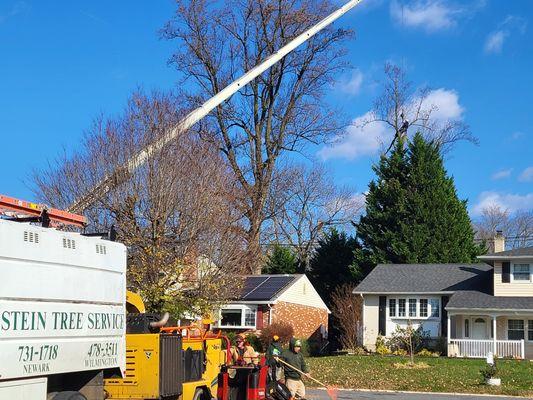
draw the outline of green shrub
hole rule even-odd
[[[228,331],[230,332],[224,332],[224,335],[229,339],[230,343],[230,345],[233,345],[235,343],[235,339],[237,335],[237,333],[233,331]],[[223,347],[225,350],[226,345],[225,341],[223,341]]]
[[[494,360],[493,364],[488,364],[480,370],[480,372],[482,376],[484,381],[491,378],[497,378],[499,375],[499,371],[496,362],[496,358],[494,358]]]
[[[434,352],[424,348],[423,349],[419,351],[416,355],[418,356],[425,357],[439,357],[440,355],[440,353],[438,352]]]
[[[304,357],[315,356],[321,355],[320,354],[320,343],[315,340],[301,339],[300,339],[302,346],[301,351],[304,356]]]
[[[379,335],[376,340],[375,346],[376,348],[376,353],[381,355],[385,355],[393,353],[392,352],[385,337]]]
[[[404,349],[397,349],[393,351],[392,354],[398,356],[406,356],[408,354],[406,350]]]
[[[250,345],[254,348],[254,350],[260,353],[264,353],[265,349],[263,348],[263,344],[258,336],[252,333],[253,334],[250,334],[246,335],[246,339]]]

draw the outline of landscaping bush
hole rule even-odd
[[[258,336],[252,333],[253,334],[250,334],[246,335],[246,339],[251,346],[253,347],[256,352],[263,353],[265,352],[265,348],[263,346],[262,342]]]
[[[440,353],[438,352],[434,352],[424,348],[417,353],[416,354],[417,356],[424,357],[439,357],[440,355]]]
[[[393,355],[400,356],[405,356],[409,353],[406,352],[408,351],[404,349],[399,348],[401,349],[397,349],[392,352]]]
[[[388,345],[393,351],[399,349],[403,349],[409,352],[412,348],[413,354],[421,350],[424,344],[429,338],[429,332],[423,331],[422,327],[415,329],[410,325],[405,328],[401,328],[400,326],[397,326],[391,337],[388,341]]]
[[[366,355],[368,353],[366,349],[362,347],[356,347],[355,349],[351,350],[350,351],[348,354],[353,355]]]
[[[435,352],[437,352],[441,355],[447,355],[448,350],[447,349],[447,341],[445,337],[439,337],[436,341],[435,348]]]
[[[320,355],[320,344],[317,340],[300,339],[302,343],[301,353],[305,356],[303,357],[316,356]]]
[[[494,358],[493,364],[486,364],[486,366],[481,369],[480,372],[483,378],[482,383],[485,383],[487,379],[495,378],[499,377],[499,373],[496,362],[496,358]]]
[[[229,339],[230,343],[230,345],[233,345],[235,343],[235,339],[237,335],[237,333],[233,331],[228,331],[230,332],[225,332],[224,335]],[[226,342],[224,341],[223,341],[223,347],[225,350],[226,346]]]
[[[384,355],[391,354],[392,352],[389,346],[388,345],[387,341],[383,336],[379,335],[376,340],[376,344],[375,345],[377,354]]]
[[[261,330],[261,334],[259,338],[262,344],[263,348],[267,349],[273,339],[273,336],[276,335],[280,337],[280,343],[285,346],[288,345],[289,341],[294,335],[294,329],[290,324],[286,323],[278,323],[276,322],[266,327]]]

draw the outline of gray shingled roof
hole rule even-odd
[[[446,307],[447,310],[456,309],[476,309],[499,310],[533,310],[533,297],[519,297],[495,296],[477,291],[458,291],[452,295]]]
[[[486,255],[480,256],[477,258],[484,259],[491,259],[491,257],[495,257],[499,258],[504,257],[526,257],[530,256],[533,257],[533,246],[529,246],[531,247],[525,247],[508,250],[500,252],[492,253]]]
[[[492,288],[492,267],[486,264],[378,264],[363,281],[355,288],[354,293],[424,293],[453,292],[459,290],[477,290],[490,292]]]

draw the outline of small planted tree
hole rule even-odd
[[[410,358],[410,365],[414,365],[414,354],[421,349],[425,340],[429,338],[429,333],[423,330],[421,326],[416,329],[413,326],[411,321],[408,321],[407,327],[403,328],[398,325],[393,333],[389,342],[391,348],[406,350]]]

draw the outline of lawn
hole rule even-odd
[[[399,368],[393,364],[408,362],[407,358],[402,357],[373,356],[344,356],[308,358],[311,374],[319,380],[329,385],[334,385],[340,388],[395,390],[440,392],[473,393],[499,394],[525,396],[533,396],[533,363],[528,361],[499,360],[498,365],[502,382],[502,386],[498,388],[482,385],[479,371],[485,364],[485,360],[446,358],[427,358],[417,357],[416,362],[424,362],[430,367],[422,369],[409,369]]]

